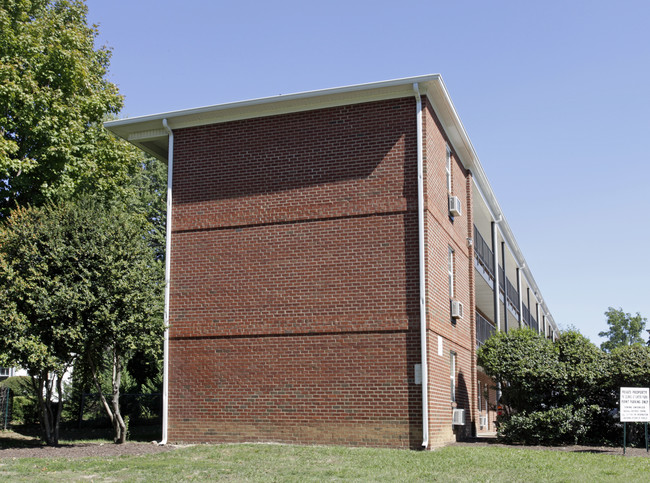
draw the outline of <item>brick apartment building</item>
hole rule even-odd
[[[169,164],[167,274],[168,278],[163,440],[171,442],[228,442],[261,441],[401,447],[433,447],[477,432],[493,430],[495,390],[476,364],[476,347],[494,331],[527,325],[553,338],[557,329],[497,201],[439,74],[261,99],[109,122],[107,128]]]

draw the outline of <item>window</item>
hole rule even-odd
[[[450,375],[451,397],[451,403],[456,402],[456,384],[455,380],[456,366],[456,353],[452,351],[450,355]]]
[[[449,294],[451,300],[454,296],[454,251],[450,246],[448,249],[448,267],[449,289]]]
[[[477,398],[478,406],[478,410],[481,411],[482,409],[482,396],[481,387],[481,383],[479,380],[478,385],[478,389],[477,393],[478,399]]]
[[[0,377],[6,377],[10,376],[10,368],[0,367]]]
[[[448,192],[450,194],[452,194],[452,185],[451,162],[451,151],[448,145],[446,147],[446,176]]]

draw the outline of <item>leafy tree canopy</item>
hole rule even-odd
[[[647,319],[642,317],[638,312],[634,317],[629,313],[625,313],[621,308],[617,309],[610,307],[605,313],[609,330],[598,333],[599,337],[605,337],[609,339],[601,344],[601,349],[607,352],[612,352],[615,348],[645,342],[642,336],[642,333],[646,325]]]
[[[609,385],[614,389],[622,387],[650,387],[650,347],[639,344],[635,344],[616,347],[609,355],[609,361],[608,374],[610,378]]]
[[[551,388],[564,378],[557,348],[550,340],[528,328],[507,332],[499,332],[490,337],[481,347],[477,353],[478,363],[489,376],[499,383],[503,391],[502,398],[503,403],[510,408],[521,410],[536,408],[543,404],[547,400]]]
[[[0,215],[6,216],[14,206],[28,203],[35,205],[92,188],[102,190],[119,189],[136,166],[138,156],[135,149],[107,133],[101,123],[108,116],[118,114],[123,102],[115,85],[105,79],[111,53],[106,47],[95,49],[96,27],[87,25],[87,7],[83,1],[21,0],[0,0]]]
[[[52,374],[59,376],[79,357],[97,368],[104,363],[104,355],[109,353],[113,368],[113,414],[119,414],[119,386],[121,369],[134,353],[153,355],[160,353],[163,329],[162,314],[162,262],[157,260],[146,236],[149,225],[144,217],[127,211],[122,204],[85,196],[77,201],[66,201],[37,208],[17,208],[0,228],[0,352],[7,363],[27,368],[39,385],[34,389],[41,403],[44,438],[48,443],[56,444],[58,437],[58,413],[51,413],[48,385]],[[122,424],[118,438],[123,441],[124,428]]]
[[[557,399],[561,402],[568,404],[572,403],[581,398],[593,398],[601,392],[606,372],[607,362],[606,355],[586,337],[576,330],[562,331],[555,343],[559,353],[559,361],[562,366],[561,373],[564,379],[555,383],[560,388],[557,392]]]

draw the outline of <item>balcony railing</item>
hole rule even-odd
[[[507,298],[513,308],[515,312],[519,313],[519,294],[517,290],[510,281],[509,279],[506,279],[507,289]]]
[[[503,292],[505,292],[505,272],[502,266],[500,264],[499,266],[499,282],[500,290]]]
[[[480,347],[489,337],[495,333],[495,327],[485,318],[476,311],[476,335],[477,347]]]
[[[539,326],[538,322],[525,304],[522,304],[522,315],[521,319],[524,325],[536,331],[539,331]]]
[[[530,316],[531,318],[530,312],[528,308],[525,304],[522,304],[522,320],[523,322],[526,326],[530,327]]]
[[[475,253],[478,261],[488,273],[494,279],[494,255],[492,251],[489,246],[481,235],[475,225],[474,227]]]
[[[474,235],[475,255],[478,262],[485,270],[490,277],[494,280],[494,253],[489,246],[478,230],[474,225]],[[499,272],[499,285],[500,291],[506,295],[506,299],[517,315],[519,312],[519,292],[506,276],[503,268],[500,264],[498,267]]]

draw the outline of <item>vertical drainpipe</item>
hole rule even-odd
[[[527,306],[529,315],[529,317],[531,313],[530,296],[530,288],[527,288]],[[528,322],[529,324],[530,322],[530,318]]]
[[[418,83],[413,83],[416,100],[417,151],[418,202],[419,266],[420,321],[421,353],[422,404],[422,422],[423,438],[422,445],[424,449],[428,449],[429,443],[428,385],[427,327],[426,310],[426,280],[425,271],[426,267],[425,254],[424,217],[424,192],[423,169],[423,138],[422,115],[422,103]]]
[[[519,315],[518,320],[519,328],[522,328],[523,313],[522,310],[522,297],[521,290],[522,292],[521,283],[521,270],[519,267],[516,269],[517,279],[518,301],[518,307]]]
[[[499,219],[491,223],[492,233],[492,248],[493,254],[494,276],[494,294],[493,298],[494,308],[494,315],[497,331],[501,331],[500,303],[499,290],[500,292],[499,277],[499,259],[497,247],[497,225],[502,219],[500,216]]]
[[[164,349],[163,372],[163,404],[162,427],[162,439],[159,444],[163,445],[167,444],[168,426],[168,394],[169,378],[168,374],[169,358],[169,324],[170,290],[171,246],[172,220],[172,190],[173,168],[174,136],[173,132],[167,123],[167,119],[162,119],[163,126],[168,134],[168,168],[167,191],[166,233],[165,264],[165,288],[164,311]]]
[[[504,330],[507,334],[508,330],[508,287],[506,271],[505,243],[506,242],[501,242],[501,251],[502,263],[504,272],[503,276],[504,278],[503,282],[504,286],[504,309],[503,314],[504,326]]]
[[[501,331],[500,322],[500,300],[499,293],[500,289],[499,282],[499,259],[497,247],[497,225],[501,222],[502,218],[500,215],[499,218],[491,223],[492,233],[492,244],[494,268],[494,289],[493,293],[494,313],[495,321],[497,332]],[[496,395],[497,404],[501,398],[501,384],[497,382]],[[505,276],[505,269],[504,274]],[[504,308],[505,310],[505,303]]]

